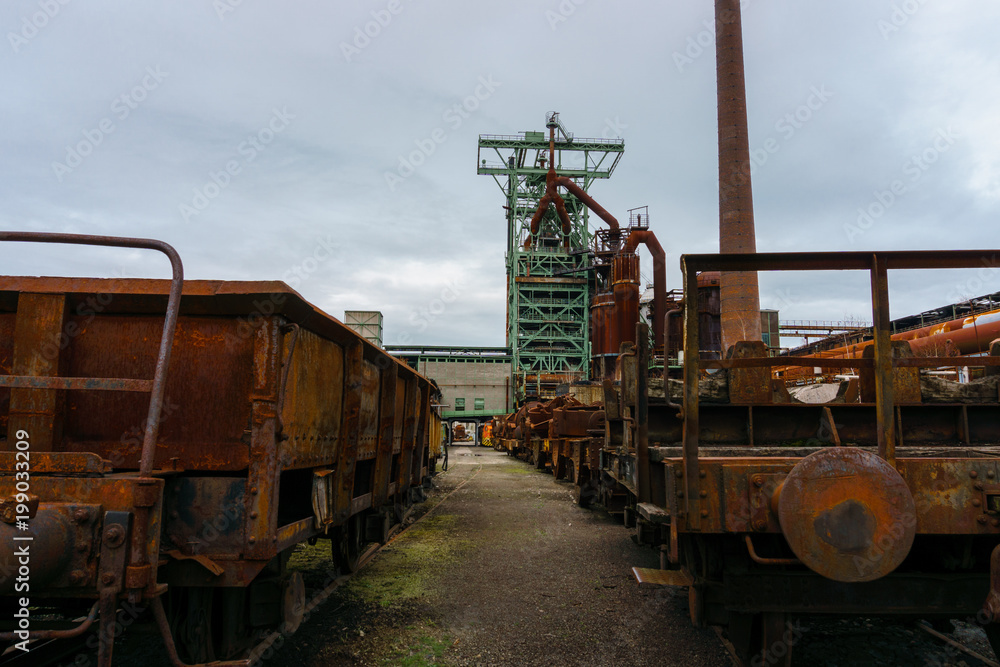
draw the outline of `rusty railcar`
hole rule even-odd
[[[788,664],[796,636],[787,622],[805,614],[849,614],[971,619],[983,627],[997,651],[1000,614],[1000,406],[998,391],[1000,356],[965,358],[960,363],[987,367],[985,379],[939,394],[940,382],[919,369],[955,365],[955,358],[912,357],[907,344],[889,340],[888,270],[980,267],[995,251],[689,255],[682,258],[686,294],[695,294],[698,271],[861,270],[871,274],[875,338],[872,355],[865,359],[802,358],[794,363],[858,370],[860,389],[854,402],[804,404],[791,401],[781,382],[771,379],[770,367],[789,364],[788,358],[767,357],[761,341],[738,343],[726,360],[700,359],[698,313],[685,310],[683,384],[666,379],[660,392],[651,392],[645,341],[620,357],[621,385],[605,384],[608,437],[601,455],[605,487],[626,488],[639,520],[639,539],[662,545],[663,570],[636,570],[640,583],[687,586],[693,623],[726,626],[731,643],[749,664]]]
[[[282,282],[183,281],[180,260],[170,247],[155,241],[2,233],[0,240],[92,243],[156,249],[167,253],[174,266],[174,280],[0,277],[0,536],[5,550],[30,535],[30,600],[32,616],[55,611],[88,619],[70,630],[47,630],[41,620],[31,622],[31,638],[71,636],[100,618],[100,664],[111,663],[116,608],[121,601],[151,606],[172,659],[198,662],[239,657],[268,633],[294,631],[303,615],[303,578],[286,567],[292,547],[307,540],[330,538],[333,558],[342,573],[355,570],[367,542],[384,542],[409,505],[423,494],[421,483],[433,468],[438,447],[433,384],[312,305]],[[17,607],[21,593],[9,568],[0,584],[4,608]],[[13,644],[24,638],[16,629],[0,636]]]

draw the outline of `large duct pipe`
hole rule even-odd
[[[573,228],[564,201],[557,191],[557,186],[561,185],[580,200],[592,211],[609,225],[615,233],[620,229],[617,219],[606,210],[570,178],[563,176],[558,176],[555,171],[554,143],[556,126],[550,123],[549,160],[549,169],[546,175],[546,182],[545,193],[539,203],[538,208],[531,219],[530,228],[530,234],[532,238],[537,234],[541,220],[551,203],[555,203],[559,217],[562,222],[562,231],[567,236],[566,243],[568,247],[568,236]],[[525,242],[525,247],[530,247],[531,237]]]
[[[720,253],[756,253],[748,136],[740,0],[715,0],[716,34],[719,161]],[[721,318],[723,353],[732,345],[741,340],[762,340],[757,272],[722,272],[720,283],[721,291]]]
[[[569,235],[572,230],[572,224],[567,212],[564,201],[558,193],[556,184],[558,178],[554,168],[555,162],[554,152],[555,132],[556,125],[549,124],[550,135],[549,144],[549,168],[546,174],[546,180],[545,193],[541,199],[539,205],[530,222],[530,234],[523,247],[528,248],[537,233],[543,216],[551,203],[555,203],[558,215],[562,223],[562,231],[565,236],[564,241],[565,247],[569,248]]]
[[[653,314],[652,320],[654,331],[654,344],[657,348],[663,345],[663,327],[665,320],[667,299],[666,298],[666,268],[665,253],[652,231],[648,230],[631,230],[622,252],[629,253],[635,252],[639,244],[645,244],[653,257],[654,291]],[[692,303],[698,302],[695,294]],[[758,316],[758,329],[759,327],[759,314]]]
[[[571,193],[583,202],[587,207],[608,224],[611,229],[615,231],[619,230],[619,225],[617,219],[613,216],[599,204],[570,178],[563,176],[556,177],[556,183],[563,186]]]
[[[892,341],[908,341],[914,356],[941,356],[978,354],[988,351],[991,342],[1000,336],[1000,310],[994,310],[898,333],[891,336]],[[805,355],[823,358],[862,358],[864,349],[872,345],[873,341],[864,342],[823,351],[815,355]]]

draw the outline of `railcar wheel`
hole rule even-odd
[[[214,607],[219,610],[218,621],[219,631],[214,639],[216,659],[231,659],[244,654],[254,646],[257,638],[253,628],[248,624],[246,615],[247,601],[247,588],[243,587],[215,588]]]
[[[180,600],[177,606],[180,615],[174,632],[178,650],[186,662],[193,663],[210,662],[216,660],[213,640],[214,627],[213,620],[213,589],[202,587],[187,587],[175,590]]]
[[[305,611],[305,589],[303,577],[300,572],[292,572],[282,583],[282,617],[283,623],[281,629],[283,633],[291,634],[297,631],[304,617]]]
[[[363,537],[361,519],[360,515],[356,515],[349,518],[345,525],[338,527],[332,540],[333,558],[335,563],[343,573],[355,573],[359,567]]]
[[[179,656],[187,663],[197,663],[233,659],[243,655],[256,644],[257,635],[247,621],[247,589],[243,587],[171,587],[165,597],[166,612]]]

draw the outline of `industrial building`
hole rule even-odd
[[[424,376],[433,379],[442,393],[440,412],[442,419],[450,424],[472,422],[480,424],[496,416],[504,415],[513,409],[510,381],[512,366],[512,355],[507,348],[490,347],[486,348],[386,345],[386,351],[405,362]]]

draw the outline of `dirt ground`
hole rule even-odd
[[[483,447],[453,447],[449,471],[434,478],[437,487],[428,516],[380,552],[375,561],[340,589],[276,656],[283,664],[326,665],[641,665],[715,666],[732,664],[713,632],[690,627],[684,594],[639,589],[631,575],[630,566],[657,567],[658,553],[632,543],[630,532],[604,512],[582,509],[573,504],[569,486],[508,456]]]

